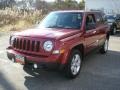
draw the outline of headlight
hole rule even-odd
[[[44,42],[43,46],[44,50],[50,52],[53,48],[53,42],[51,41],[48,41]]]
[[[12,46],[15,38],[13,37],[12,37],[11,36],[10,43]]]

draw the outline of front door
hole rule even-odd
[[[96,47],[98,43],[95,41],[97,41],[96,36],[97,36],[96,33],[97,32],[96,25],[96,20],[94,14],[88,14],[86,17],[86,25],[85,29],[86,27],[85,37],[86,51],[88,52],[95,48],[96,48]]]

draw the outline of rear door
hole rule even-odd
[[[96,29],[97,31],[96,26],[96,22],[95,15],[93,14],[87,14],[86,16],[85,29],[86,30],[85,33],[85,37],[86,51],[88,52],[95,48],[96,48],[97,44],[96,39],[97,41],[96,36]]]
[[[108,27],[106,23],[104,22],[104,18],[102,14],[99,12],[100,13],[96,13],[96,30],[97,28],[96,35],[97,35],[96,38],[99,46],[103,45],[104,42],[106,38],[106,32]]]

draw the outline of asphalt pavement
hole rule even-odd
[[[103,55],[102,55],[98,52],[93,52],[86,56],[83,62],[83,63],[80,75],[75,79],[71,80],[66,78],[62,75],[62,73],[55,71],[42,70],[42,69],[34,71],[30,70],[23,69],[23,66],[19,64],[13,63],[7,59],[6,54],[6,48],[9,44],[9,34],[5,33],[0,33],[0,90],[120,90],[120,32],[117,33],[119,34],[110,37],[109,50],[107,54]]]

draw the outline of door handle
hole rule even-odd
[[[93,31],[93,34],[97,33],[95,32],[97,31]]]

